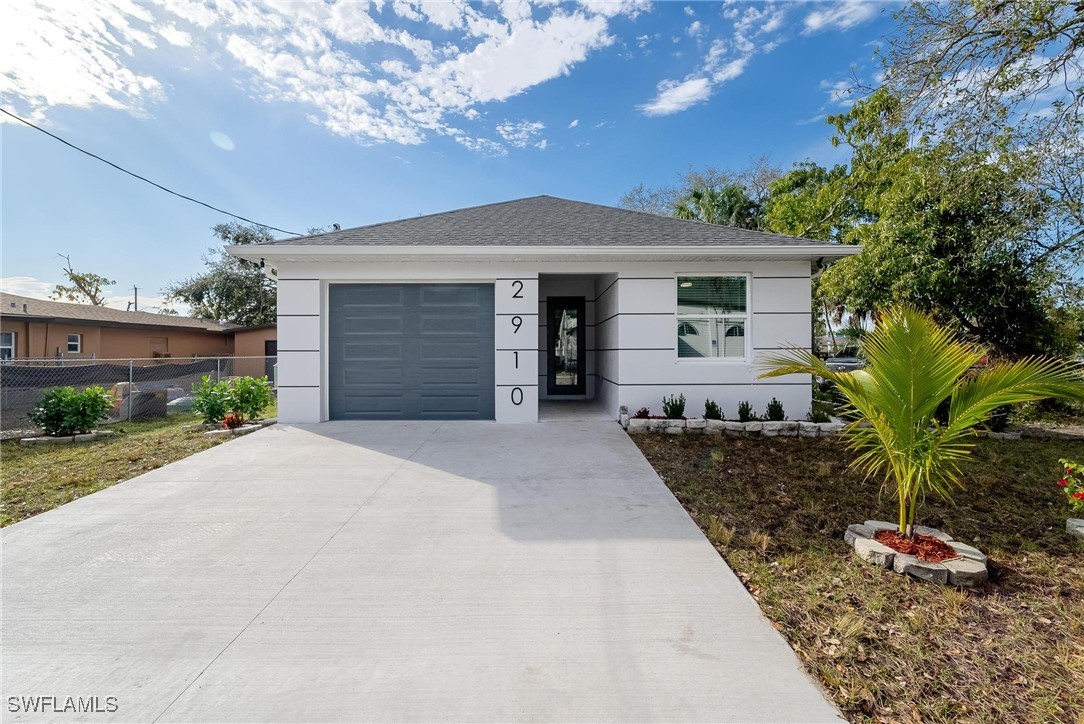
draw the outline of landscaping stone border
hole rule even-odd
[[[1067,532],[1072,536],[1082,540],[1084,540],[1084,519],[1071,518],[1067,520],[1066,527]]]
[[[975,587],[983,585],[988,579],[987,556],[973,546],[952,540],[950,536],[939,530],[922,526],[915,526],[915,533],[936,537],[944,541],[958,553],[958,557],[935,563],[923,561],[914,556],[900,553],[874,539],[877,533],[885,530],[895,531],[899,528],[896,524],[883,521],[868,520],[863,523],[850,525],[844,533],[844,539],[854,550],[856,556],[869,563],[924,581],[963,587]]]
[[[50,436],[44,435],[20,439],[20,445],[29,446],[43,444],[60,444],[78,442],[88,442],[113,435],[115,431],[109,430],[95,430],[90,433],[67,436]]]
[[[277,423],[277,419],[272,418],[248,423],[240,427],[231,429],[210,425],[201,425],[207,431],[203,434],[211,438],[238,436],[247,434],[263,428]]]
[[[718,436],[762,436],[817,437],[838,435],[846,424],[842,422],[817,423],[802,421],[760,421],[742,422],[721,420],[632,418],[622,414],[620,423],[629,434],[652,433],[681,434],[702,434]]]
[[[679,434],[705,434],[719,436],[751,437],[755,436],[826,437],[839,435],[847,424],[836,418],[827,423],[817,423],[805,421],[758,421],[742,422],[726,420],[637,418],[636,418],[623,411],[618,418],[622,426],[629,434],[654,433]],[[1040,439],[1084,439],[1082,435],[1038,429],[1002,432],[979,430],[974,431],[976,436],[1002,440]]]

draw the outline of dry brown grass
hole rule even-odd
[[[965,591],[915,582],[856,560],[841,538],[847,525],[868,518],[893,519],[894,503],[878,486],[846,467],[851,454],[836,440],[744,439],[639,435],[636,442],[807,665],[851,721],[1084,722],[1084,547],[1063,532],[1068,512],[1056,486],[1059,458],[1079,454],[1079,441],[982,441],[968,469],[967,489],[958,493],[955,505],[931,500],[920,513],[923,520],[989,552],[994,579],[981,590]]]
[[[115,432],[112,437],[91,442],[53,445],[21,446],[17,439],[0,442],[0,527],[6,526],[183,458],[223,442],[222,438],[209,438],[198,431],[190,432],[182,431],[182,427],[199,421],[197,417],[189,415],[173,415],[167,419],[148,422],[119,423],[108,427]]]

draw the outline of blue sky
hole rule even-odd
[[[846,105],[838,92],[853,76],[874,77],[876,41],[893,30],[892,5],[865,2],[719,3],[640,2],[500,4],[391,1],[372,3],[131,2],[120,0],[46,3],[16,0],[0,23],[0,43],[13,52],[0,73],[2,105],[76,144],[171,188],[263,223],[294,231],[337,223],[346,227],[542,193],[612,205],[636,183],[669,184],[688,166],[740,167],[763,153],[782,166],[807,159],[829,164],[843,160],[822,118]],[[59,253],[70,254],[76,267],[116,279],[110,304],[123,308],[137,285],[142,306],[159,303],[162,286],[202,270],[201,255],[214,243],[209,227],[229,219],[138,182],[15,122],[1,123],[3,290],[42,297],[61,278]]]

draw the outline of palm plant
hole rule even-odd
[[[790,374],[813,374],[834,382],[847,401],[853,418],[844,431],[850,445],[859,455],[852,464],[873,476],[883,476],[899,503],[899,534],[912,537],[917,505],[929,492],[947,498],[954,487],[962,487],[960,463],[969,455],[975,439],[974,428],[988,420],[999,407],[1048,398],[1084,399],[1084,372],[1067,362],[1035,357],[1004,363],[977,373],[972,370],[984,355],[983,349],[961,340],[925,314],[910,306],[896,306],[882,315],[875,328],[860,343],[868,363],[864,371],[834,372],[810,352],[796,349],[767,359],[761,364],[768,370],[760,377],[772,377]],[[948,423],[941,425],[934,416],[939,404],[949,400]]]

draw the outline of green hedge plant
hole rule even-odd
[[[682,394],[677,397],[671,396],[663,399],[663,410],[664,416],[668,419],[682,419],[684,415],[686,400],[685,396]]]
[[[704,420],[722,420],[722,412],[720,407],[717,403],[710,399],[705,400]]]
[[[32,412],[28,413],[29,420],[50,436],[65,436],[92,432],[95,425],[106,418],[113,402],[101,386],[91,386],[78,393],[74,388],[69,386],[49,389]]]
[[[238,426],[248,420],[256,419],[273,401],[271,386],[266,376],[258,378],[248,377],[240,377],[227,380],[213,381],[210,376],[205,376],[199,384],[193,386],[193,410],[198,413],[205,424],[217,424],[223,422],[229,416],[234,427]]]

